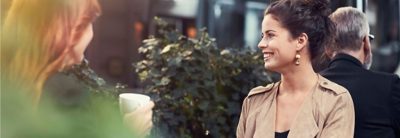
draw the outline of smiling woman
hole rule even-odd
[[[330,13],[329,4],[326,0],[283,0],[274,2],[267,8],[261,25],[262,31],[261,40],[258,45],[264,56],[264,65],[266,69],[277,72],[281,74],[281,81],[264,86],[257,87],[251,90],[243,103],[241,115],[237,130],[237,137],[308,137],[339,137],[348,138],[353,137],[354,125],[354,114],[353,103],[350,95],[346,89],[328,80],[316,73],[313,69],[311,61],[320,57],[324,52],[325,46],[329,45],[335,28],[332,22],[328,17]]]

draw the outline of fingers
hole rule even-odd
[[[150,109],[154,108],[155,105],[153,101],[151,101],[143,107],[146,109]]]
[[[154,108],[154,104],[155,105],[153,101],[151,101],[145,105],[140,107],[133,112],[131,113],[139,113],[139,114],[143,113],[152,112],[152,108]],[[130,112],[129,114],[131,114]]]
[[[140,118],[141,120],[150,121],[151,123],[153,113],[152,109],[154,106],[154,102],[150,101],[149,103],[142,107],[140,107],[136,110],[134,112],[128,113],[124,115],[124,119],[133,120],[138,120]]]
[[[153,122],[151,121],[147,121],[143,128],[145,128],[142,130],[145,130],[144,133],[148,133],[152,128],[153,126]]]
[[[129,126],[132,130],[133,131],[141,137],[144,137],[149,134],[153,126],[152,118],[151,114],[147,115],[143,114],[129,114],[124,117],[124,121],[127,126]]]
[[[131,129],[137,133],[143,136],[149,134],[153,126],[152,118],[153,114],[152,108],[154,108],[154,103],[155,102],[151,101],[149,103],[144,106],[140,107],[136,110],[134,112],[128,113],[124,115],[124,123],[131,127]]]
[[[153,124],[151,121],[145,128],[145,130],[143,134],[141,135],[147,136],[145,135],[149,135],[152,129],[153,125]]]

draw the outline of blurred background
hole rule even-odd
[[[218,46],[224,48],[236,48],[249,47],[256,50],[259,39],[260,29],[260,24],[262,20],[264,11],[269,2],[268,0],[120,0],[116,1],[106,0],[100,0],[103,10],[103,14],[96,23],[95,28],[95,36],[91,45],[88,49],[86,55],[89,60],[92,67],[96,72],[110,82],[119,82],[127,84],[132,87],[140,87],[136,76],[133,71],[131,64],[141,58],[138,53],[138,49],[142,43],[142,40],[156,33],[156,28],[153,19],[154,16],[162,17],[168,22],[175,25],[183,34],[193,38],[201,28],[206,27],[210,36],[216,38]],[[331,7],[333,11],[339,7],[348,6],[356,7],[364,11],[367,15],[371,29],[371,34],[375,35],[375,39],[372,43],[374,56],[372,70],[388,72],[392,73],[398,68],[400,60],[400,26],[399,28],[400,5],[398,0],[335,0],[331,2]]]
[[[103,10],[103,15],[96,21],[94,30],[95,35],[90,47],[86,51],[86,57],[90,61],[90,65],[97,73],[111,84],[120,83],[127,84],[130,88],[141,87],[137,75],[135,75],[132,63],[142,59],[138,53],[138,49],[142,44],[142,40],[146,39],[150,35],[155,34],[157,29],[153,19],[156,16],[164,18],[167,22],[173,24],[185,35],[192,38],[196,37],[201,28],[206,27],[210,36],[216,38],[218,47],[225,48],[238,48],[249,47],[257,51],[257,45],[259,40],[260,28],[264,10],[268,4],[270,0],[116,0],[99,0]],[[364,11],[367,15],[371,29],[371,34],[376,35],[372,43],[374,56],[373,61],[372,70],[394,73],[399,66],[400,58],[400,29],[399,25],[400,21],[400,5],[399,0],[333,0],[331,3],[332,10],[345,6],[351,6],[356,7]],[[9,3],[2,2],[2,17]]]

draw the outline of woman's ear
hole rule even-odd
[[[308,43],[308,35],[305,33],[301,33],[297,38],[297,43],[296,50],[299,51],[303,49]]]

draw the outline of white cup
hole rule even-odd
[[[123,93],[119,95],[119,102],[121,113],[124,114],[129,113],[134,111],[139,107],[143,106],[149,103],[150,101],[150,97],[146,95],[141,94],[129,93]]]

